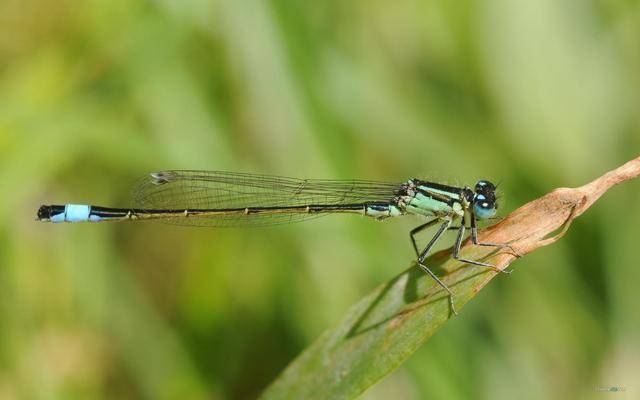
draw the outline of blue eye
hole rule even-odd
[[[496,214],[497,210],[494,203],[489,202],[485,200],[483,195],[481,200],[479,195],[474,205],[474,212],[477,218],[482,219],[493,217]]]
[[[475,187],[478,189],[474,198],[473,208],[474,214],[478,219],[484,219],[493,217],[497,212],[497,204],[495,194],[495,186],[491,183],[487,181],[479,181]]]

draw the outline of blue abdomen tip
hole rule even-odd
[[[91,206],[86,205],[66,204],[63,211],[57,214],[52,214],[49,218],[50,221],[55,223],[58,222],[82,222],[89,221],[90,219]]]

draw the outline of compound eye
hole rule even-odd
[[[481,194],[476,196],[474,207],[474,213],[479,219],[483,219],[492,217],[496,214],[497,210],[497,203],[493,200],[489,199],[485,196]]]
[[[475,191],[478,192],[486,192],[484,193],[490,192],[494,192],[496,188],[494,184],[489,181],[485,180],[481,180],[476,183],[475,187]]]

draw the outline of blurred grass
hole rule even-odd
[[[132,183],[150,170],[170,168],[222,169],[311,177],[399,180],[421,175],[458,184],[484,177],[503,182],[503,214],[552,187],[576,185],[637,155],[640,144],[639,98],[640,80],[640,7],[631,1],[513,3],[502,0],[484,2],[372,1],[171,2],[6,0],[0,3],[0,222],[0,398],[102,398],[125,397],[250,398],[256,396],[290,360],[367,291],[398,273],[397,265],[412,258],[407,231],[419,221],[374,222],[354,217],[326,218],[310,224],[252,231],[184,229],[161,225],[49,226],[32,221],[39,203],[72,201],[112,205],[127,205]],[[640,213],[637,181],[613,191],[561,242],[527,258],[509,280],[498,280],[395,373],[366,394],[364,398],[513,398],[596,398],[595,386],[622,385],[632,397],[640,357],[635,239]]]

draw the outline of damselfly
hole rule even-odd
[[[224,227],[241,227],[266,226],[296,222],[334,213],[359,214],[379,220],[406,215],[416,215],[430,220],[411,230],[410,236],[417,258],[417,264],[448,293],[451,310],[456,314],[453,292],[423,262],[436,243],[448,229],[458,230],[452,257],[464,263],[500,270],[491,264],[460,258],[460,249],[469,218],[472,243],[479,246],[510,247],[504,244],[478,242],[476,220],[494,217],[497,209],[496,186],[487,180],[479,180],[474,188],[449,186],[417,179],[412,179],[400,184],[360,180],[337,181],[333,180],[298,179],[274,176],[210,171],[163,171],[151,174],[141,182],[135,191],[133,208],[115,208],[74,204],[41,206],[37,215],[39,221],[60,222],[94,222],[132,220],[158,220],[178,225]],[[439,229],[421,252],[415,240],[416,234],[439,222]],[[459,218],[460,225],[452,228],[452,223]]]

